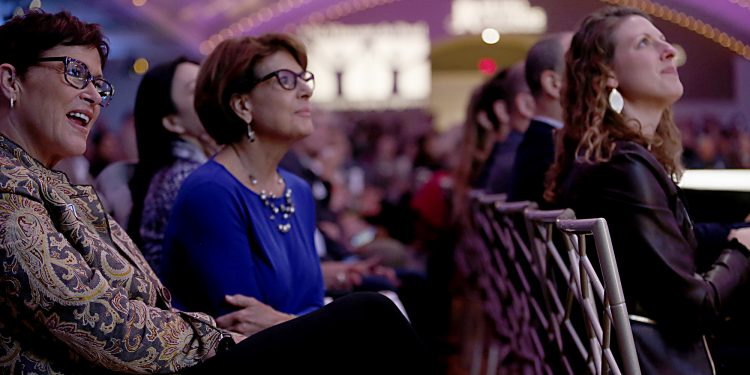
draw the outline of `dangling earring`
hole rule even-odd
[[[624,107],[624,99],[617,89],[613,88],[610,93],[608,97],[609,106],[610,106],[612,110],[619,114],[621,113]]]
[[[14,98],[10,98],[10,108],[12,109],[14,108],[15,100]]]
[[[255,133],[252,129],[251,124],[252,123],[248,122],[247,127],[247,137],[250,141],[251,143],[255,141],[256,138]]]

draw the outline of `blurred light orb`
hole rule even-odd
[[[135,73],[139,75],[143,75],[144,74],[148,71],[149,67],[149,63],[147,59],[143,58],[139,58],[135,60],[135,61],[132,68]]]
[[[673,44],[674,49],[675,48],[677,52],[675,58],[675,63],[677,67],[683,66],[686,62],[687,59],[686,52],[682,46],[678,44]]]
[[[481,73],[488,76],[494,74],[497,68],[497,63],[492,58],[484,57],[479,60],[478,64],[478,68]]]
[[[497,43],[500,39],[500,34],[497,29],[491,28],[486,28],[481,32],[481,37],[484,43],[489,44],[493,44]]]
[[[132,4],[137,7],[140,7],[146,4],[148,0],[132,0]]]

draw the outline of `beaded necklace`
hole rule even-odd
[[[268,192],[263,188],[258,194],[264,206],[268,208],[270,212],[268,219],[276,224],[280,233],[288,233],[291,228],[291,217],[295,211],[294,205],[292,199],[292,189],[287,187],[283,194],[284,202],[278,205],[274,202],[279,197],[272,193]],[[230,145],[245,171],[248,170],[243,160],[234,145]],[[248,177],[252,186],[257,186],[259,182],[257,178],[252,173],[248,173]],[[277,184],[284,186],[286,181],[279,175],[277,179]],[[277,214],[279,218],[277,221]]]

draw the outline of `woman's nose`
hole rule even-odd
[[[664,41],[663,42],[664,47],[662,54],[664,59],[666,59],[670,60],[676,57],[677,51],[674,46],[668,42]]]
[[[93,104],[102,105],[103,99],[95,87],[93,82],[89,82],[86,86],[81,93],[81,98],[85,101],[89,103]]]

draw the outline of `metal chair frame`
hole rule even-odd
[[[602,218],[592,219],[577,219],[571,210],[542,211],[530,209],[525,212],[527,229],[531,239],[531,247],[538,261],[539,276],[545,279],[543,291],[544,303],[550,322],[548,329],[549,339],[554,341],[563,357],[562,362],[569,373],[575,373],[567,356],[576,354],[585,362],[589,373],[596,374],[609,373],[635,375],[640,373],[635,347],[622,288],[606,221]],[[592,236],[595,244],[601,281],[587,254],[586,236]],[[555,229],[559,229],[563,235],[567,258],[559,251],[552,238]],[[619,364],[613,355],[610,344],[613,328],[616,334],[620,358]],[[575,324],[571,319],[575,307],[580,312],[584,327]],[[572,343],[567,345],[562,336],[569,338]],[[566,281],[562,286],[558,279]]]

